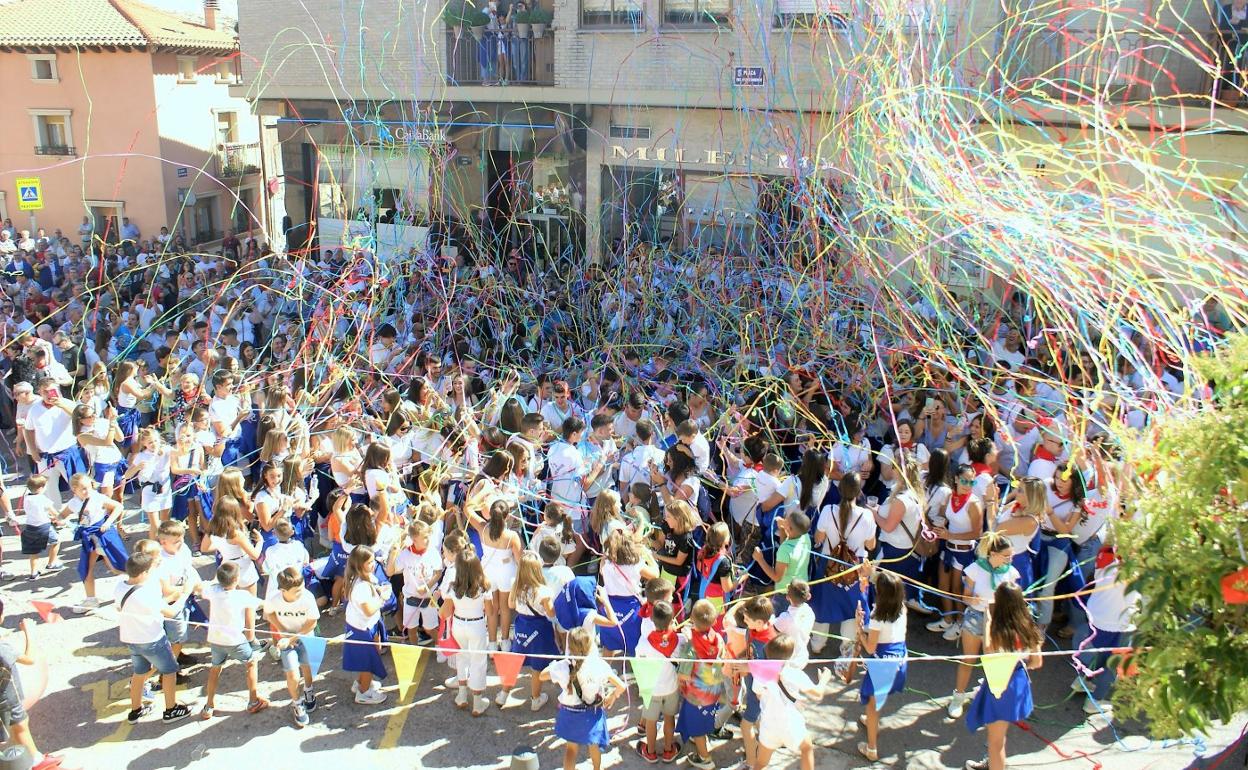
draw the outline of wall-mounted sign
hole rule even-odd
[[[734,68],[733,81],[733,86],[756,87],[764,85],[764,71],[763,67],[741,67],[739,66]]]

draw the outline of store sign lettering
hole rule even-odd
[[[834,169],[834,165],[828,160],[815,161],[805,156],[796,157],[785,154],[770,154],[736,153],[713,149],[706,149],[700,155],[687,152],[686,148],[646,147],[627,148],[620,145],[611,145],[611,159],[633,161],[721,166],[731,166],[736,165],[805,171]]]

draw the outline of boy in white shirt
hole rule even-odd
[[[675,613],[671,604],[665,601],[654,603],[651,614],[654,629],[641,637],[636,648],[637,658],[656,660],[658,670],[651,694],[649,705],[642,708],[641,721],[645,734],[645,739],[636,745],[637,753],[650,764],[662,759],[664,763],[672,763],[679,754],[681,744],[676,738],[676,716],[680,709],[682,700],[679,690],[676,665],[669,661],[681,641],[681,636],[672,626]],[[661,752],[657,746],[659,717],[663,719],[664,743]]]
[[[417,520],[408,525],[406,540],[396,542],[390,549],[386,567],[387,576],[403,573],[403,612],[402,623],[411,644],[428,645],[435,639],[439,623],[438,609],[431,600],[443,567],[439,553],[430,547],[430,526],[423,521]]]
[[[809,605],[811,590],[809,582],[797,578],[789,585],[786,595],[790,606],[774,620],[774,626],[778,631],[794,639],[794,651],[788,665],[801,669],[805,668],[809,660],[809,647],[816,618],[813,610]]]
[[[63,565],[58,561],[59,541],[56,525],[60,520],[59,516],[54,516],[55,504],[43,494],[48,480],[45,476],[37,474],[29,477],[26,484],[26,491],[21,501],[26,520],[21,532],[21,546],[22,554],[29,557],[30,579],[36,579],[44,573],[51,573],[59,570]],[[36,566],[39,556],[47,551],[47,561],[42,572]]]
[[[227,661],[234,660],[247,665],[247,682],[249,697],[247,712],[254,714],[267,708],[270,703],[258,694],[257,658],[248,637],[254,634],[254,610],[262,605],[262,601],[247,591],[237,588],[239,569],[236,562],[225,560],[217,570],[216,583],[202,592],[209,605],[209,625],[207,637],[211,650],[211,664],[206,691],[206,701],[201,713],[203,719],[208,720],[213,717],[215,696],[222,668]]]
[[[290,565],[277,573],[275,577],[279,592],[265,600],[264,607],[265,616],[274,632],[274,648],[278,650],[292,704],[293,718],[297,727],[302,728],[309,723],[308,713],[317,707],[313,689],[313,674],[307,649],[301,637],[313,634],[320,614],[315,597],[305,588],[300,570]],[[300,691],[299,674],[303,675],[302,695]]]
[[[184,540],[186,527],[182,522],[171,519],[160,523],[157,540],[160,546],[159,562],[154,571],[154,575],[160,582],[165,598],[177,612],[164,621],[164,627],[175,657],[182,663],[189,663],[189,660],[182,660],[182,648],[188,636],[190,614],[188,604],[189,598],[199,587],[201,581],[192,563],[192,555]]]
[[[160,675],[165,706],[162,722],[171,723],[186,718],[191,712],[190,707],[176,702],[176,678],[179,668],[164,630],[163,619],[176,615],[176,610],[164,600],[159,581],[151,580],[151,571],[159,559],[145,548],[137,548],[126,561],[126,580],[117,585],[114,598],[119,617],[120,641],[129,647],[132,666],[130,685],[130,709],[126,720],[134,725],[152,709],[145,702],[145,682],[154,667]]]
[[[766,767],[773,753],[782,746],[799,755],[801,770],[815,770],[813,744],[809,736],[802,710],[804,700],[821,700],[830,690],[832,674],[828,668],[820,669],[818,685],[804,671],[787,662],[791,660],[795,647],[793,638],[780,633],[767,643],[765,650],[768,660],[786,660],[775,681],[765,681],[760,677],[754,677],[753,689],[760,701],[760,714],[758,724],[758,746],[754,770],[761,770]]]
[[[273,523],[273,531],[279,542],[269,547],[264,553],[264,571],[269,576],[264,597],[266,601],[274,598],[279,592],[277,575],[288,567],[293,567],[302,575],[303,567],[311,563],[310,555],[302,542],[293,539],[294,535],[293,525],[286,516],[281,516]]]

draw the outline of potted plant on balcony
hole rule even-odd
[[[528,12],[528,16],[533,38],[539,38],[544,37],[547,28],[553,19],[553,12],[540,7],[536,7]]]
[[[526,10],[522,11],[517,11],[513,16],[516,37],[521,39],[528,38],[530,34],[531,12]]]
[[[484,34],[490,19],[485,12],[473,7],[466,5],[464,11],[465,24],[469,27],[474,38],[479,41],[483,39]]]
[[[442,12],[441,17],[445,26],[454,33],[456,40],[462,39],[463,29],[466,23],[465,14],[468,9],[462,0],[449,0]]]

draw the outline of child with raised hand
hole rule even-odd
[[[906,679],[906,658],[908,654],[906,644],[907,616],[904,585],[901,579],[893,572],[881,571],[876,579],[874,607],[868,620],[860,608],[857,620],[857,642],[865,654],[878,659],[899,659],[899,666],[888,695],[904,692]],[[870,675],[863,677],[860,693],[861,702],[866,706],[865,722],[867,741],[857,743],[858,751],[871,762],[878,761],[878,740],[879,718],[876,696]]]
[[[425,521],[415,520],[408,526],[405,539],[394,543],[388,555],[386,570],[388,576],[403,574],[402,624],[410,644],[428,645],[436,638],[438,625],[438,613],[433,597],[443,566],[441,555],[429,546],[430,527]]]
[[[358,674],[351,686],[356,704],[377,705],[385,701],[387,696],[380,689],[376,680],[386,678],[387,672],[381,657],[380,643],[387,641],[381,610],[392,590],[390,584],[377,579],[373,551],[368,545],[356,545],[349,554],[344,581],[346,640],[344,644],[342,670]]]
[[[597,653],[593,631],[585,627],[575,628],[568,636],[567,653],[569,657],[553,662],[541,675],[541,679],[555,682],[561,689],[555,724],[555,735],[566,742],[563,763],[564,770],[574,770],[582,746],[587,748],[594,770],[601,769],[601,753],[609,747],[606,711],[627,689],[623,681]]]
[[[525,552],[521,557],[515,583],[509,598],[514,614],[514,640],[511,651],[525,656],[524,666],[530,670],[530,709],[536,713],[548,702],[548,696],[541,692],[541,674],[553,660],[551,656],[559,654],[552,622],[554,589],[546,582],[540,558],[532,552]],[[505,703],[510,691],[503,688],[495,701],[501,708]]]
[[[784,596],[790,583],[796,579],[807,577],[811,550],[811,541],[809,536],[810,518],[800,511],[794,511],[778,521],[778,526],[785,539],[777,549],[775,564],[768,564],[761,548],[755,548],[754,558],[768,578],[773,582],[776,594],[773,598],[777,611],[782,611],[787,608],[787,600]]]
[[[41,574],[56,572],[64,566],[57,559],[59,551],[59,539],[56,527],[59,517],[55,515],[55,505],[44,493],[48,479],[42,475],[36,474],[29,477],[26,482],[26,491],[22,498],[22,507],[26,521],[21,530],[21,553],[29,558],[29,579],[37,579]],[[37,560],[46,550],[47,560],[42,571],[37,568]]]
[[[693,604],[690,614],[691,631],[674,656],[682,660],[678,667],[678,678],[682,699],[676,727],[684,738],[694,743],[695,751],[688,754],[687,763],[700,770],[710,770],[717,766],[710,755],[707,736],[715,730],[716,714],[726,686],[720,661],[728,655],[723,639],[714,629],[718,614],[713,604],[705,599]]]
[[[316,702],[313,690],[313,674],[307,649],[301,637],[313,634],[320,616],[320,612],[314,596],[305,588],[301,571],[293,566],[288,566],[276,574],[277,593],[266,598],[264,606],[265,616],[274,634],[273,648],[277,650],[292,703],[292,714],[295,725],[301,729],[310,722],[308,713],[316,708]],[[303,681],[302,694],[299,679],[301,673]]]
[[[987,726],[987,759],[967,762],[967,770],[1004,770],[1006,766],[1006,735],[1010,724],[1028,719],[1033,709],[1031,686],[1027,671],[1041,667],[1044,658],[1038,654],[1043,642],[1043,637],[1033,618],[1021,590],[1014,582],[1004,582],[996,587],[984,634],[986,655],[996,652],[1022,653],[1022,657],[1016,665],[1005,690],[1000,697],[993,694],[986,681],[981,684],[966,712],[966,725],[973,733],[981,726]]]
[[[676,737],[676,715],[680,712],[681,700],[675,664],[669,662],[681,642],[681,636],[674,627],[674,609],[668,601],[659,601],[653,605],[650,615],[654,628],[640,639],[636,652],[637,658],[658,660],[658,670],[649,705],[642,708],[641,719],[645,739],[636,744],[637,753],[646,761],[653,764],[661,759],[665,763],[672,763],[679,754],[680,744]],[[658,746],[658,721],[661,717],[663,721],[664,743],[661,751]]]
[[[785,748],[799,755],[801,770],[815,770],[813,744],[808,733],[801,703],[805,700],[820,700],[829,692],[833,674],[826,668],[819,669],[819,684],[812,681],[803,670],[790,665],[784,665],[775,681],[756,679],[752,685],[760,703],[760,715],[758,725],[757,751],[752,770],[764,770],[776,750]],[[790,661],[795,647],[793,639],[780,633],[766,644],[765,653],[768,660]]]
[[[211,651],[211,667],[205,693],[207,697],[200,716],[207,721],[215,715],[215,696],[223,666],[231,659],[245,664],[249,698],[247,712],[254,714],[268,708],[269,702],[258,694],[258,657],[249,640],[254,638],[255,609],[262,605],[262,601],[253,594],[238,587],[240,569],[234,561],[224,561],[216,571],[216,584],[203,590],[203,594],[208,604],[209,624],[207,638]]]

